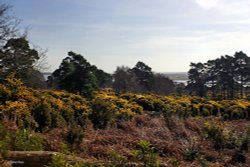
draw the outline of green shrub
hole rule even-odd
[[[200,114],[200,110],[198,105],[196,104],[192,104],[191,107],[191,114],[193,117],[199,115]]]
[[[240,108],[235,108],[233,109],[232,109],[230,114],[231,116],[232,121],[234,119],[242,119],[244,117],[244,113],[242,109]]]
[[[179,167],[180,165],[180,161],[175,159],[171,160],[171,165],[174,167]]]
[[[33,116],[35,120],[38,124],[38,131],[42,132],[50,128],[51,124],[51,115],[52,109],[50,105],[45,101],[41,102],[38,106],[37,105],[33,111]]]
[[[79,146],[79,145],[81,142],[84,136],[84,132],[81,126],[75,125],[71,125],[66,134],[66,140],[69,144],[71,146],[71,150],[72,149],[76,147]]]
[[[229,149],[234,149],[238,147],[239,147],[239,138],[235,130],[236,129],[233,129],[229,130],[227,137],[228,135],[225,145],[225,147]]]
[[[248,128],[247,132],[244,134],[243,135],[240,140],[240,144],[239,149],[242,151],[248,152],[249,151],[250,143],[250,128]]]
[[[101,167],[101,165],[94,165],[83,162],[79,162],[74,164],[70,164],[66,159],[66,156],[61,154],[57,154],[59,155],[53,155],[51,159],[51,162],[46,166],[44,167],[92,167],[96,166],[94,167],[99,167],[99,166]]]
[[[28,130],[24,129],[22,130],[17,130],[13,136],[12,137],[11,146],[12,144],[13,150],[20,151],[38,151],[43,150],[43,140],[37,135],[35,135],[29,132]]]
[[[210,139],[213,143],[215,149],[220,151],[221,150],[224,148],[226,141],[226,137],[223,132],[224,130],[222,125],[208,125],[203,129],[205,137],[208,139]]]
[[[223,119],[224,120],[228,120],[230,118],[229,114],[225,113],[222,115]]]
[[[66,121],[63,117],[59,111],[53,111],[51,114],[51,128],[57,128],[55,127],[63,128],[67,126],[67,122]]]
[[[110,150],[108,153],[108,157],[109,161],[110,161],[109,166],[115,167],[116,166],[121,166],[127,162],[128,161],[127,158],[128,157],[126,157],[122,155],[121,155],[114,150]]]
[[[111,125],[112,123],[116,118],[115,119],[116,114],[116,110],[112,103],[104,99],[97,98],[99,99],[95,99],[92,104],[92,111],[89,116],[91,121],[92,121],[93,125],[95,129],[104,129]]]
[[[246,156],[244,152],[240,150],[236,150],[233,155],[231,161],[231,163],[246,163]]]
[[[193,161],[197,158],[199,154],[199,150],[197,146],[196,145],[195,141],[193,139],[190,143],[189,141],[185,146],[184,144],[183,153],[183,159],[189,161]]]
[[[69,165],[65,158],[65,156],[61,155],[53,155],[51,161],[48,166],[45,167],[71,167],[71,165]]]
[[[157,99],[151,100],[153,101],[154,111],[159,112],[160,112],[164,111],[166,107],[163,101],[162,102],[159,96]]]
[[[1,124],[0,125],[0,161],[3,160],[3,159],[6,155],[7,154],[7,150],[9,150],[10,146],[10,134],[5,127]]]
[[[207,116],[211,115],[213,110],[213,106],[210,104],[204,104],[200,106],[200,111],[202,116]]]
[[[72,167],[105,167],[102,165],[97,165],[83,162],[79,162],[81,163],[77,163],[71,166]],[[116,167],[114,166],[109,166],[112,167]]]
[[[148,99],[144,97],[143,97],[136,99],[136,101],[139,105],[143,107],[143,110],[148,111],[154,111],[155,110],[154,105],[152,101],[153,100]]]
[[[135,150],[134,155],[135,159],[141,162],[143,162],[145,167],[158,167],[159,165],[158,158],[158,154],[157,154],[155,149],[151,143],[147,141],[143,140],[141,140],[138,144],[138,150]]]
[[[200,156],[200,158],[199,156],[197,160],[201,166],[202,167],[209,167],[208,163],[204,156]]]
[[[163,115],[166,125],[169,129],[176,128],[177,124],[176,126],[176,121],[175,118],[177,117],[173,117],[174,112],[171,111],[173,110],[167,110],[163,112]]]

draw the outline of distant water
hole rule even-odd
[[[184,77],[179,75],[178,74],[177,72],[177,76],[176,73],[174,73],[175,75],[174,77],[172,76],[169,78],[173,80],[173,82],[177,84],[182,83],[186,85],[187,85],[187,81],[189,80],[186,79],[178,79],[182,77],[183,78],[185,78],[185,75]],[[49,78],[47,77],[52,75],[52,73],[47,72],[49,73],[42,73],[44,77],[45,81],[46,80]]]
[[[42,73],[45,80],[48,80],[48,77],[52,75],[52,73]]]
[[[182,84],[187,85],[188,80],[174,80],[172,81],[177,84],[184,83]]]

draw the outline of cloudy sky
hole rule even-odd
[[[225,54],[232,55],[237,51],[241,50],[250,55],[250,0],[0,0],[13,6],[12,9],[16,16],[22,20],[22,27],[30,27],[29,34],[29,38],[32,43],[48,49],[48,61],[51,67],[50,71],[55,70],[66,56],[68,51],[72,51],[82,54],[86,59],[100,68],[108,72],[114,72],[117,66],[124,65],[131,67],[135,65],[137,61],[142,61],[149,65],[155,72],[179,72],[188,70],[190,62],[204,62],[209,59],[213,59]]]

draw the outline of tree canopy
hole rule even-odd
[[[210,60],[205,63],[191,63],[191,68],[188,73],[189,79],[187,88],[192,92],[199,96],[206,96],[207,91],[211,90],[213,98],[215,96],[215,91],[218,96],[222,96],[225,99],[232,99],[236,97],[236,93],[239,92],[241,99],[243,96],[244,83],[250,82],[250,57],[241,51],[236,53],[232,56],[226,55],[214,60]]]
[[[14,73],[16,77],[22,80],[26,86],[29,86],[35,88],[40,88],[45,86],[44,78],[37,66],[39,63],[41,68],[40,58],[42,57],[45,58],[45,52],[43,52],[43,57],[40,51],[38,51],[32,47],[27,39],[27,34],[20,35],[19,23],[21,22],[11,12],[11,6],[5,4],[0,1],[0,79],[3,80],[9,75]]]
[[[166,75],[152,72],[152,68],[140,61],[136,63],[136,64],[132,69],[131,68],[122,66],[117,68],[113,76],[114,78],[113,88],[114,88],[116,92],[123,93],[131,92],[134,93],[154,93],[162,95],[166,95],[172,93],[174,90],[175,86],[172,80],[169,79]]]
[[[19,37],[21,38],[12,38],[7,41],[7,42],[0,51],[0,76],[3,80],[7,76],[13,73],[17,76],[16,77],[20,79],[28,86],[36,87],[37,86],[39,87],[40,83],[38,81],[42,82],[43,81],[43,77],[42,77],[40,72],[35,68],[35,63],[39,60],[39,56],[38,52],[30,47],[28,40],[23,37]]]
[[[107,86],[111,81],[111,76],[103,71],[92,65],[81,55],[73,52],[68,52],[68,56],[64,59],[63,60],[59,68],[53,72],[52,76],[53,76],[55,82],[59,89],[65,90],[71,92],[78,93],[82,95],[87,97],[91,97],[93,92],[99,88]]]
[[[67,91],[72,92],[79,93],[83,95],[89,96],[91,92],[97,88],[96,78],[91,69],[91,66],[89,62],[82,56],[73,52],[68,52],[68,56],[64,59],[63,60],[59,68],[53,72],[53,76],[59,88]]]

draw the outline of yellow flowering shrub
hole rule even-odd
[[[215,124],[208,122],[206,122],[203,128],[203,131],[205,138],[210,139],[213,143],[215,149],[218,150],[222,150],[225,146],[226,142],[228,141],[229,133],[229,132],[223,123],[219,123]]]
[[[61,91],[47,90],[35,90],[24,86],[20,80],[16,79],[11,74],[2,85],[0,83],[0,110],[1,118],[7,118],[14,122],[20,127],[29,127],[39,131],[42,131],[56,127],[64,127],[74,122],[80,126],[84,127],[90,118],[90,114],[97,113],[96,111],[93,111],[93,104],[97,103],[96,99],[99,99],[101,105],[108,107],[111,119],[114,124],[123,120],[129,120],[137,114],[143,113],[143,111],[162,113],[166,116],[174,114],[184,118],[191,116],[221,116],[225,119],[250,119],[250,101],[242,99],[240,100],[227,100],[217,101],[191,96],[161,96],[153,94],[134,94],[130,93],[124,94],[117,94],[110,89],[107,89],[96,91],[94,99],[86,99],[79,95]]]
[[[127,100],[127,99],[116,96],[114,92],[109,90],[102,90],[97,93],[95,98],[98,98],[106,100],[113,104],[116,111],[117,109],[119,115],[120,114],[125,114],[129,116],[130,117],[134,116],[137,113],[142,113],[143,109],[141,106],[136,103],[132,101]]]
[[[143,110],[152,111],[162,112],[166,112],[171,115],[171,114],[176,114],[182,117],[195,116],[199,115],[200,116],[211,116],[209,115],[217,116],[221,116],[227,119],[240,119],[245,118],[250,119],[250,101],[242,99],[240,100],[229,100],[217,101],[205,99],[200,97],[192,96],[160,96],[152,94],[146,94],[142,95],[127,93],[129,94],[124,94],[119,97],[126,99],[131,102],[135,102],[143,108]]]
[[[64,125],[65,126],[71,122],[68,121],[75,121],[78,125],[84,126],[90,110],[89,102],[84,98],[78,95],[73,94],[64,92],[57,91],[41,90],[36,90],[29,88],[25,87],[20,80],[16,79],[11,75],[5,80],[4,84],[0,84],[0,112],[3,118],[7,118],[16,123],[18,126],[34,128],[36,130],[42,131],[50,128]]]

